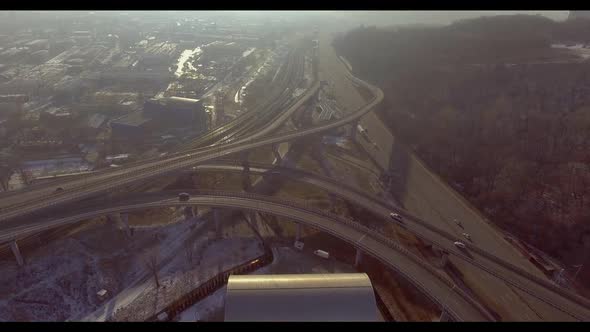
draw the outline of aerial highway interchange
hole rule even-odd
[[[162,206],[198,205],[246,209],[283,216],[329,233],[350,243],[363,252],[371,255],[403,275],[441,307],[454,319],[473,321],[496,319],[477,301],[420,259],[390,239],[353,221],[321,211],[310,206],[257,195],[227,192],[193,192],[189,202],[179,202],[174,193],[162,193],[150,194],[132,193],[127,198],[81,209],[73,208],[51,218],[39,218],[45,209],[54,209],[107,193],[115,189],[193,167],[241,173],[243,167],[219,159],[265,146],[296,140],[312,135],[320,135],[343,125],[354,124],[383,100],[383,91],[349,74],[347,78],[371,91],[375,97],[366,104],[336,120],[312,127],[271,135],[303,105],[313,99],[321,84],[316,80],[303,95],[293,99],[287,83],[300,77],[301,71],[293,68],[300,66],[301,57],[290,54],[284,72],[268,100],[261,104],[262,113],[249,112],[197,139],[179,152],[117,168],[89,174],[70,181],[60,181],[0,196],[0,242],[4,243],[18,240],[29,235],[68,223],[78,222],[97,216]],[[404,217],[403,227],[423,239],[475,268],[534,297],[547,320],[590,320],[590,301],[556,285],[540,274],[517,266],[505,258],[511,253],[492,245],[492,240],[475,239],[474,243],[466,243],[468,254],[452,245],[456,235],[431,222],[415,216],[405,209],[371,194],[337,182],[327,177],[301,171],[251,163],[250,172],[285,176],[311,184],[361,206],[387,220],[391,212],[395,211]]]

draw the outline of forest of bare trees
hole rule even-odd
[[[551,47],[553,43],[587,43],[590,38],[590,21],[557,22],[538,16],[518,15],[462,21],[447,27],[397,30],[360,27],[334,40],[335,49],[351,62],[356,74],[380,85],[385,93],[385,106],[380,115],[400,139],[413,147],[421,158],[488,216],[495,223],[527,242],[562,260],[568,265],[588,263],[590,244],[590,62],[578,60],[574,56]],[[579,278],[590,276],[590,268],[582,272]]]

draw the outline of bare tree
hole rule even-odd
[[[185,256],[189,264],[192,264],[194,255],[194,243],[192,242],[185,242],[184,247]]]
[[[490,155],[488,161],[482,165],[482,167],[484,174],[483,174],[487,184],[487,192],[491,192],[495,190],[496,182],[501,171],[503,166],[500,154],[496,153]]]
[[[150,270],[154,277],[154,278],[157,288],[161,287],[160,286],[158,274],[159,252],[158,247],[156,246],[147,251],[143,258],[143,261],[146,267]]]

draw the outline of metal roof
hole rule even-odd
[[[151,121],[151,119],[144,116],[143,112],[139,111],[135,112],[133,112],[116,119],[111,121],[111,126],[112,124],[119,125],[124,125],[128,126],[139,127],[150,121]]]
[[[294,274],[272,275],[231,275],[228,281],[225,303],[225,321],[377,321],[379,316],[375,300],[373,288],[369,278],[365,273],[342,273],[340,274]]]
[[[107,118],[107,117],[101,114],[97,113],[95,113],[88,119],[87,123],[88,127],[94,128],[95,129],[99,128],[105,121]]]

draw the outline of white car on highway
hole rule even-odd
[[[391,212],[389,216],[390,216],[390,218],[397,221],[401,223],[403,222],[402,216],[397,213]]]
[[[464,243],[457,241],[453,243],[455,244],[454,245],[461,249],[466,249],[466,245]]]

